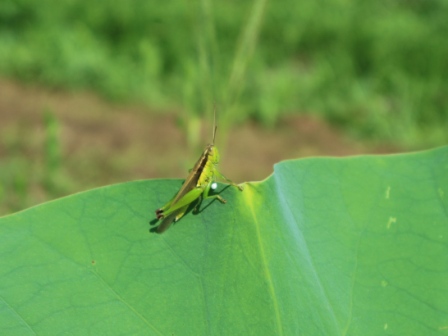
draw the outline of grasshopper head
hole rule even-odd
[[[208,159],[215,165],[219,163],[220,159],[220,155],[218,149],[213,145],[208,145],[207,147],[208,155]]]

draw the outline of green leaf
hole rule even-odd
[[[44,204],[0,219],[0,334],[5,335],[118,334],[135,335],[379,335],[383,334],[406,335],[448,334],[448,146],[431,151],[397,156],[364,156],[341,159],[325,158],[286,161],[276,165],[274,174],[264,181],[246,184],[243,192],[227,187],[221,194],[229,203],[212,202],[198,215],[188,214],[161,236],[150,232],[148,222],[154,218],[154,211],[170,199],[180,186],[181,180],[160,180],[138,181],[96,189]]]

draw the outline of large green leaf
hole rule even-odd
[[[198,215],[188,214],[161,236],[150,232],[148,221],[154,218],[154,211],[175,193],[181,180],[156,180],[132,182],[93,190],[44,204],[0,219],[0,335],[122,334],[193,335],[342,335],[415,335],[448,334],[448,147],[432,151],[398,156],[370,156],[341,159],[325,158],[288,161],[276,165],[274,174],[264,181],[246,184],[243,192],[228,187],[221,193],[228,201],[226,206],[214,201]]]

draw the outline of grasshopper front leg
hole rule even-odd
[[[216,175],[230,183],[231,185],[236,187],[241,191],[243,191],[243,187],[239,185],[238,185],[229,179],[216,169],[215,168],[215,173]]]
[[[196,212],[200,211],[198,209],[203,199],[215,198],[219,200],[220,202],[224,204],[228,202],[225,199],[219,195],[209,195],[209,193],[212,188],[213,181],[209,181],[211,182],[207,183],[206,187],[203,193],[201,202],[197,204],[195,208],[195,212]]]

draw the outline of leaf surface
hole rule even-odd
[[[148,222],[154,218],[154,211],[171,198],[180,186],[181,180],[152,180],[131,182],[92,190],[47,203],[0,219],[0,329],[2,335],[94,334],[175,335],[376,335],[384,334],[411,335],[448,334],[448,146],[435,150],[404,155],[306,159],[283,162],[275,166],[274,174],[262,182],[246,183],[243,193],[229,186],[220,193],[229,203],[203,202],[204,210],[197,215],[189,213],[161,236],[150,232]]]

